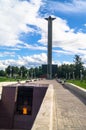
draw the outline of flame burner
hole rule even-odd
[[[0,129],[20,129],[24,130],[27,129],[31,130],[32,127],[35,119],[42,103],[44,97],[47,89],[48,85],[30,84],[25,83],[23,84],[17,84],[13,85],[3,86],[2,95],[0,102]]]
[[[23,115],[21,114],[26,115],[31,115],[32,113],[32,108],[33,94],[33,88],[28,87],[30,88],[26,87],[19,87],[18,90],[17,98],[17,102],[16,105],[17,103],[16,108],[16,114],[20,114]]]

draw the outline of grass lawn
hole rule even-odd
[[[18,78],[14,79],[16,78],[5,77],[1,77],[0,75],[0,82],[7,82],[18,81],[18,80],[21,81],[26,80],[26,78],[21,78],[23,79]]]
[[[69,82],[81,87],[86,89],[86,81],[84,80],[80,81],[82,80],[67,80],[67,82]]]
[[[13,81],[17,81],[15,79],[11,78],[4,77],[0,77],[0,82],[6,82]]]

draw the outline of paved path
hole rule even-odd
[[[56,92],[56,100],[57,116],[57,127],[58,129],[56,130],[86,130],[86,101],[82,102],[79,98],[79,97],[76,96],[67,89],[63,87],[61,86],[63,85],[58,84],[56,89],[56,87],[55,86]]]
[[[78,97],[71,92],[67,89],[65,88],[54,80],[47,80],[49,81],[44,80],[46,81],[41,81],[39,82],[49,83],[53,84],[55,88],[55,93],[56,109],[56,113],[57,119],[56,118],[57,122],[56,120],[57,124],[57,130],[86,130],[86,101],[85,101],[80,97]]]

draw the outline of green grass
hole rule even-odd
[[[0,77],[0,82],[6,82],[13,81],[17,81],[13,78],[3,77]]]
[[[67,80],[67,82],[72,83],[85,89],[86,89],[86,81],[84,80],[80,81],[82,80]]]
[[[21,81],[26,80],[26,78],[21,78],[23,79],[19,78],[14,79],[16,78],[5,77],[1,76],[3,77],[0,76],[0,82],[7,82],[18,81],[18,80]]]

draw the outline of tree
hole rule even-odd
[[[12,71],[12,69],[10,65],[5,69],[5,71],[7,75],[7,76],[11,77]]]
[[[33,78],[34,76],[34,68],[30,68],[29,70],[29,74],[30,78]]]
[[[39,69],[38,77],[42,76],[43,72],[42,74],[42,66],[39,66],[38,71]]]
[[[79,55],[75,55],[74,61],[75,65],[74,63],[75,67],[74,66],[75,70],[74,69],[76,79],[80,79],[80,71],[83,71],[84,70],[83,63],[81,60],[80,56]]]
[[[58,69],[57,74],[59,78],[64,78],[68,79],[69,77],[70,69],[70,65],[66,64],[62,64],[62,65],[58,67]]]
[[[14,78],[18,77],[19,73],[19,68],[16,66],[12,66],[12,77],[16,77]]]
[[[27,75],[27,68],[25,66],[21,66],[19,72],[19,73],[21,77],[22,78],[23,78],[27,77],[26,73]]]
[[[39,68],[37,67],[34,68],[35,76],[36,77],[40,76],[39,75]]]
[[[0,76],[5,76],[6,74],[4,70],[0,70]]]

